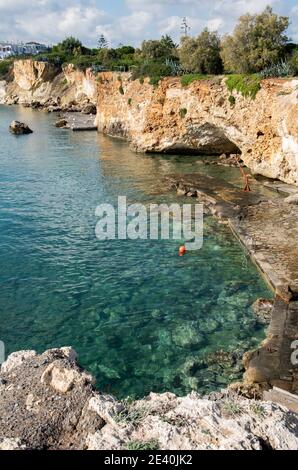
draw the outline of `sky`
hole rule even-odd
[[[266,5],[271,5],[278,14],[290,16],[291,22],[288,32],[289,37],[294,41],[298,42],[298,0],[164,0],[36,0],[0,0],[0,40],[36,41],[54,44],[70,35],[77,37],[86,45],[96,47],[100,35],[104,34],[108,41],[110,46],[115,47],[120,43],[139,46],[143,39],[156,39],[165,34],[169,34],[178,42],[180,35],[180,28],[182,19],[185,15],[191,28],[190,35],[197,35],[206,26],[211,30],[217,30],[220,34],[232,32],[238,17],[245,13],[258,13],[264,9]]]

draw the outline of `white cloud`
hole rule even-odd
[[[212,1],[208,0],[123,0],[116,3],[100,0],[38,0],[32,0],[28,7],[28,0],[0,0],[0,39],[38,40],[53,43],[58,41],[70,34],[80,38],[87,45],[95,45],[100,34],[105,34],[110,43],[115,45],[120,42],[138,45],[143,39],[157,38],[164,34],[171,34],[175,41],[179,41],[181,21],[183,16],[187,16],[191,29],[191,34],[196,35],[205,27],[223,33],[232,31],[239,16],[247,12],[253,13],[260,12],[265,6],[269,4],[276,8],[280,14],[291,14],[294,19],[298,12],[298,7],[295,0],[284,2],[280,0],[219,0]],[[289,33],[292,38],[297,40],[297,27],[293,20]]]
[[[209,30],[213,31],[217,31],[221,29],[224,25],[225,23],[223,19],[224,18],[216,17],[218,18],[213,18],[207,21],[207,26]]]

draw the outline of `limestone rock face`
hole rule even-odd
[[[29,127],[27,124],[19,122],[20,121],[12,121],[9,128],[10,132],[17,135],[28,134],[34,133],[33,132]]]
[[[6,92],[6,85],[7,85],[5,81],[0,81],[0,104],[4,104],[5,100]]]
[[[150,449],[173,450],[217,449],[230,450],[252,450],[284,449],[298,450],[298,416],[285,408],[271,402],[251,400],[229,390],[203,397],[194,392],[187,396],[180,398],[171,393],[158,394],[152,393],[143,400],[121,402],[109,395],[97,393],[92,386],[92,378],[76,365],[76,352],[72,348],[51,349],[38,356],[34,351],[23,351],[11,354],[1,368],[0,375],[1,386],[0,401],[0,450],[14,450],[37,449],[120,450],[142,447]]]
[[[121,81],[118,73],[100,73],[101,78],[98,83],[98,110],[97,121],[99,130],[108,134],[128,139],[136,150],[142,152],[189,153],[202,154],[225,154],[242,153],[241,157],[245,164],[255,173],[298,185],[298,104],[297,95],[298,79],[268,79],[262,81],[261,88],[254,100],[233,92],[236,102],[232,108],[229,102],[230,93],[225,85],[225,78],[221,77],[211,80],[196,81],[186,87],[182,86],[179,78],[167,78],[161,81],[157,87],[152,87],[147,79],[142,85],[139,80],[131,81],[130,74],[121,74]],[[120,85],[124,93],[120,93]]]
[[[26,350],[28,351],[21,351],[15,352],[9,355],[7,359],[1,366],[1,373],[8,373],[12,371],[14,369],[18,367],[22,366],[22,364],[35,356],[36,356],[36,352],[34,351]]]
[[[38,87],[41,83],[45,82],[50,81],[57,75],[57,67],[53,65],[48,63],[29,60],[22,60],[18,61],[15,61],[13,70],[14,78],[15,83],[22,89],[28,91],[32,90],[34,87]]]
[[[50,108],[53,110],[60,110],[64,107],[68,107],[70,103],[76,101],[79,110],[89,104],[95,105],[97,101],[96,81],[91,69],[87,69],[85,72],[77,70],[71,65],[66,66],[63,70],[53,64],[31,60],[16,60],[14,64],[12,73],[13,77],[12,81],[6,84],[0,81],[0,103],[31,105],[39,101],[41,107]]]
[[[293,195],[292,195],[286,198],[285,197],[285,202],[289,204],[293,204],[298,205],[298,193]]]

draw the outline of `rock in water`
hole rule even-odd
[[[87,104],[82,110],[82,113],[85,114],[89,114],[96,115],[97,111],[97,109],[95,105],[91,103]]]
[[[20,121],[12,121],[9,128],[10,132],[17,135],[26,134],[30,134],[34,132],[29,128],[29,127],[27,124],[19,122]]]
[[[58,120],[55,124],[55,127],[59,128],[63,128],[67,126],[68,123],[66,119],[60,119],[62,120]]]

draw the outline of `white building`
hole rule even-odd
[[[34,55],[48,51],[48,46],[35,42],[21,43],[17,43],[5,41],[0,41],[0,59],[4,59],[11,56],[16,55],[16,56],[21,55]]]

